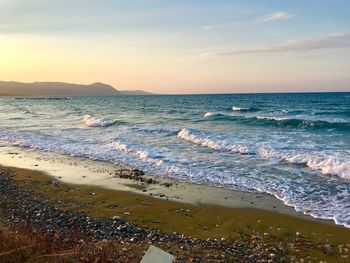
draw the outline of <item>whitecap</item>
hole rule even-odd
[[[286,152],[279,152],[269,148],[261,147],[259,151],[260,156],[264,158],[281,160],[291,164],[303,165],[313,170],[319,171],[324,175],[335,175],[341,178],[350,180],[350,160],[347,160],[344,156],[342,157],[335,154],[328,154],[323,152],[317,153],[314,152],[310,153],[300,153],[296,152],[290,153]]]
[[[142,150],[134,149],[126,144],[119,141],[115,141],[110,144],[110,145],[118,150],[122,152],[124,152],[130,155],[138,158],[144,161],[157,166],[161,166],[163,164],[163,160],[154,158],[149,155],[151,155],[148,151],[144,150]]]
[[[244,154],[249,154],[249,153],[248,149],[244,146],[240,145],[232,144],[223,140],[216,140],[203,135],[198,134],[198,135],[191,133],[191,131],[185,128],[186,129],[181,129],[178,134],[177,137],[190,142],[197,145],[213,149],[221,151]]]
[[[86,126],[91,127],[107,127],[114,124],[116,121],[109,120],[105,118],[101,117],[96,117],[89,115],[85,115],[82,120],[82,121]]]
[[[256,117],[257,119],[266,120],[280,121],[284,121],[291,120],[291,119],[283,117],[276,117],[262,116],[258,116]]]
[[[232,109],[232,111],[238,111],[236,112],[242,111],[246,111],[250,109],[246,108],[233,106]]]
[[[205,113],[203,117],[207,118],[205,117],[211,117],[215,115],[213,112],[208,112],[206,113]]]

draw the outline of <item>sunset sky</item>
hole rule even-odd
[[[28,82],[37,81],[59,81],[81,83],[104,82],[112,85],[119,89],[141,89],[158,93],[209,93],[244,92],[306,91],[350,91],[350,0],[293,0],[287,1],[265,0],[137,0],[120,1],[114,0],[95,1],[89,0],[0,0],[0,80],[12,80]]]

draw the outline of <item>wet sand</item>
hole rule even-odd
[[[202,204],[217,205],[230,208],[256,208],[310,220],[333,224],[333,221],[316,219],[312,217],[296,211],[273,196],[262,193],[251,193],[224,189],[219,187],[201,185],[167,179],[146,174],[144,177],[158,182],[149,184],[145,182],[141,182],[127,176],[133,168],[127,167],[123,167],[108,163],[79,158],[71,157],[43,151],[13,147],[0,147],[0,165],[36,170],[44,172],[62,182],[72,184],[80,184],[99,187],[112,190],[126,191],[168,200],[178,201],[183,203],[194,204]],[[127,178],[120,178],[122,173]]]

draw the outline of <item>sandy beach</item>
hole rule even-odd
[[[30,149],[14,147],[0,147],[1,160],[0,164],[4,166],[14,167],[35,170],[44,172],[59,181],[70,184],[80,184],[99,187],[112,190],[127,191],[163,199],[196,205],[202,204],[217,205],[230,208],[257,208],[309,220],[333,224],[331,220],[322,220],[313,218],[300,212],[296,212],[292,207],[286,206],[283,202],[272,196],[263,193],[253,192],[252,193],[246,192],[229,190],[218,187],[195,184],[173,180],[152,175],[143,174],[144,181],[137,180],[137,178],[129,175],[133,169],[132,167],[126,167],[108,163],[86,159],[70,157],[53,153]],[[146,183],[150,178],[154,183]]]
[[[252,255],[253,262],[260,260],[273,262],[296,261],[302,257],[309,258],[310,262],[318,262],[324,260],[328,262],[345,262],[348,258],[348,247],[350,230],[341,226],[337,226],[331,221],[316,219],[298,212],[283,204],[280,200],[265,194],[226,190],[218,187],[198,185],[146,175],[141,171],[96,161],[65,156],[36,150],[13,147],[0,147],[2,171],[10,171],[9,181],[3,181],[2,186],[8,184],[12,187],[21,189],[11,196],[11,191],[4,190],[3,194],[9,196],[10,201],[19,198],[19,204],[25,203],[23,197],[27,200],[34,198],[27,206],[32,207],[33,213],[25,213],[19,208],[14,209],[6,203],[1,221],[11,229],[17,229],[12,221],[27,225],[38,231],[53,231],[54,227],[63,232],[63,236],[68,236],[66,228],[62,225],[43,222],[43,218],[61,218],[63,214],[70,223],[72,218],[81,218],[71,228],[83,229],[82,234],[90,245],[94,246],[102,240],[122,240],[123,248],[131,249],[138,260],[142,255],[139,250],[146,251],[145,243],[150,242],[164,248],[178,256],[180,263],[204,257],[204,261],[229,262],[238,258],[244,262]],[[121,226],[127,222],[128,235],[121,235],[112,230],[116,219]],[[266,247],[260,246],[254,251],[249,247],[255,247],[259,243],[265,243]],[[274,252],[270,250],[279,242],[279,249]],[[237,241],[241,247],[240,252],[233,253],[237,247]],[[90,220],[94,220],[95,227],[91,227]],[[211,259],[202,253],[215,256]],[[73,248],[77,243],[71,238]],[[58,212],[52,212],[52,205]],[[100,231],[105,234],[95,235]],[[137,262],[136,258],[129,261]]]
[[[277,263],[350,263],[350,21],[349,17],[350,1],[339,0],[325,1],[184,1],[76,1],[0,0],[0,263],[106,263],[204,263],[208,262]]]

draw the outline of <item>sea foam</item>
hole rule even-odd
[[[249,112],[258,111],[258,109],[254,107],[240,107],[234,106],[230,109],[232,109],[232,111],[237,112]]]
[[[232,109],[232,111],[236,111],[237,112],[242,111],[246,111],[249,109],[247,108],[233,106]]]
[[[299,94],[180,96],[138,97],[87,97],[75,98],[71,101],[43,99],[26,99],[0,98],[0,144],[6,146],[14,145],[125,165],[137,168],[151,174],[197,183],[214,185],[244,191],[256,190],[273,195],[299,210],[318,218],[332,219],[338,223],[350,227],[350,180],[349,163],[350,159],[349,140],[350,125],[349,108],[349,97],[347,93],[327,94]],[[118,116],[118,129],[104,128],[114,123],[114,118],[109,116]],[[77,125],[87,113],[91,114]],[[16,120],[19,116],[25,120]]]
[[[204,114],[205,119],[207,117],[211,117],[215,115],[213,112],[208,112]]]
[[[296,152],[292,153],[284,153],[280,152],[264,147],[258,150],[261,157],[266,158],[271,158],[278,159],[290,164],[303,165],[313,170],[319,171],[324,175],[333,175],[337,176],[341,178],[350,180],[350,160],[345,160],[344,157],[334,155],[336,154],[330,155],[323,152],[319,153],[300,153]]]
[[[96,117],[89,115],[85,115],[82,120],[82,121],[86,126],[91,127],[107,127],[112,125],[117,121],[112,121],[102,117]]]
[[[151,157],[149,152],[145,150],[142,150],[134,149],[131,147],[127,145],[127,144],[117,140],[117,141],[112,142],[110,145],[120,151],[128,154],[138,158],[142,160],[143,161],[150,163],[154,165],[159,166],[163,164],[163,160],[157,159]]]
[[[190,142],[197,145],[213,149],[220,151],[224,151],[228,152],[244,154],[249,154],[249,150],[244,146],[229,143],[223,140],[216,140],[204,135],[191,133],[191,131],[185,128],[180,130],[177,136],[182,139]]]

